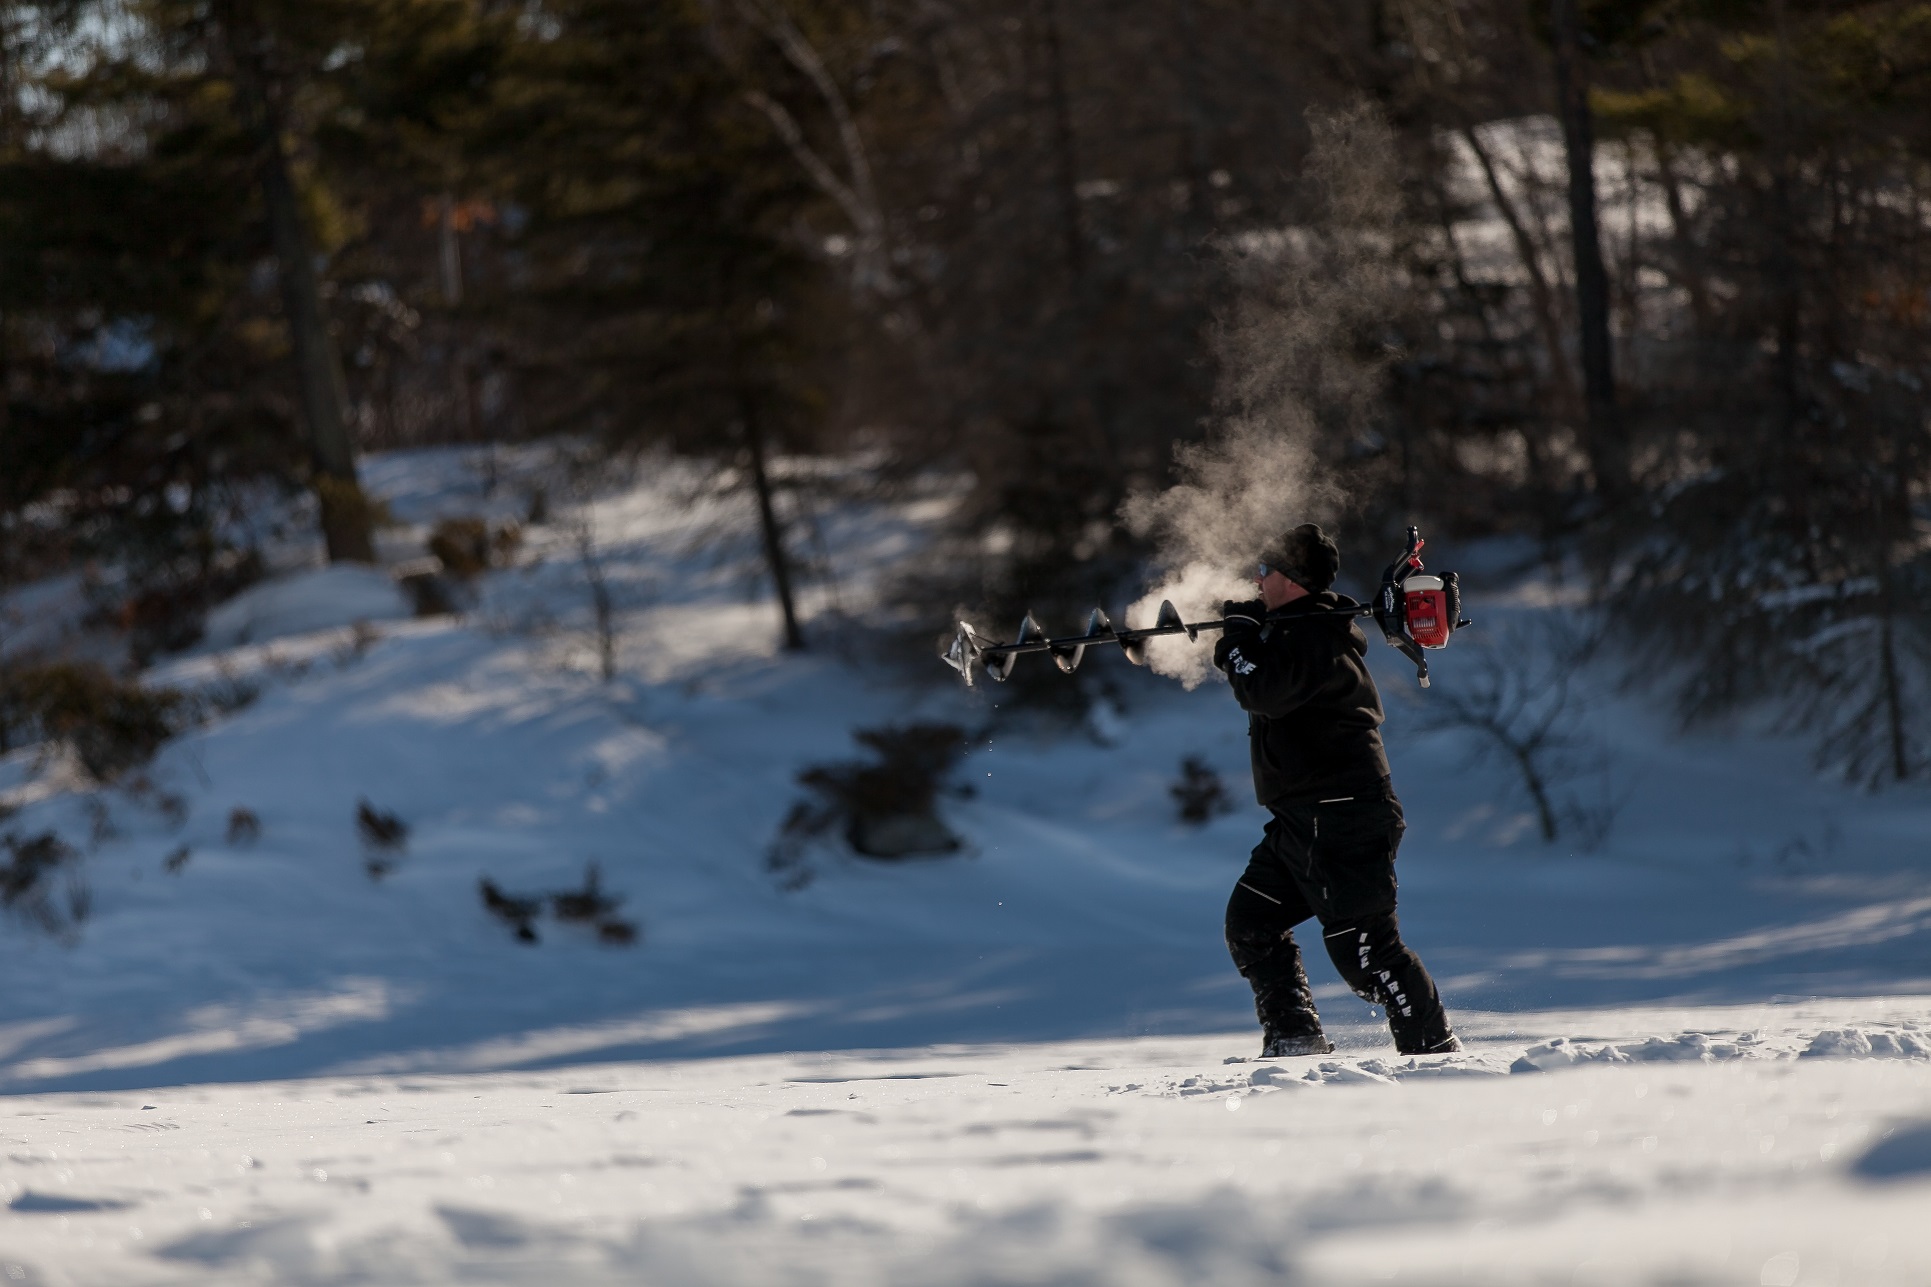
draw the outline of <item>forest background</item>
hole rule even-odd
[[[1306,477],[1280,480],[1283,503],[1316,494],[1359,571],[1410,523],[1459,539],[1501,535],[1560,573],[1639,676],[1698,719],[1766,700],[1813,735],[1823,764],[1872,787],[1931,773],[1931,445],[1924,384],[1931,374],[1931,4],[1729,0],[44,0],[0,9],[0,589],[85,565],[101,618],[125,632],[136,665],[194,640],[206,611],[265,570],[241,516],[266,493],[301,498],[333,561],[370,561],[382,515],[359,488],[357,456],[396,447],[557,439],[590,464],[670,453],[714,463],[717,486],[742,488],[789,646],[813,646],[794,604],[799,584],[823,574],[806,531],[827,487],[885,494],[941,471],[964,496],[903,602],[935,630],[952,608],[1077,620],[1094,603],[1138,596],[1162,556],[1158,526],[1125,518],[1228,431],[1292,437]],[[1322,130],[1336,131],[1326,167],[1308,164]]]

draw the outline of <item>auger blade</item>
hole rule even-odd
[[[1190,641],[1198,639],[1198,627],[1185,622],[1169,600],[1163,600],[1156,618],[1155,629],[1175,629],[1184,630]]]
[[[1020,653],[1007,653],[985,661],[986,672],[1002,683],[1008,678]],[[1014,644],[1026,644],[1045,639],[1044,632],[1030,612],[1026,612]]]
[[[1077,644],[1052,646],[1049,650],[1060,670],[1065,673],[1072,673],[1078,667],[1089,644],[1101,642],[1114,637],[1110,622],[1103,610],[1096,608],[1090,614],[1083,640],[1087,641]]]
[[[967,687],[973,687],[973,665],[982,661],[981,650],[976,634],[970,623],[961,620],[957,624],[955,637],[941,659],[961,675]]]

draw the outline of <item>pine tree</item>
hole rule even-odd
[[[304,482],[315,491],[331,558],[369,559],[371,513],[355,482],[353,426],[335,350],[359,303],[317,266],[318,252],[370,241],[368,209],[425,174],[425,158],[401,142],[476,94],[472,74],[499,28],[479,19],[468,0],[338,0],[314,4],[52,1],[9,9],[8,39],[30,33],[61,58],[9,51],[9,75],[32,80],[33,95],[12,95],[0,172],[0,337],[21,340],[8,349],[9,423],[0,443],[9,531],[24,540],[21,506],[58,492],[70,546],[125,563],[139,599],[165,599],[186,614],[176,633],[248,563],[221,535],[241,485]],[[356,295],[395,298],[382,283]],[[367,60],[357,38],[382,41]]]
[[[49,5],[14,17],[67,54],[63,59],[14,58],[11,66],[35,88],[0,169],[0,316],[7,344],[6,431],[0,435],[0,509],[16,552],[54,541],[47,555],[95,555],[123,565],[135,590],[125,603],[138,653],[190,632],[199,607],[247,570],[247,559],[220,536],[238,485],[287,476],[296,461],[274,390],[274,319],[247,281],[257,236],[248,216],[246,151],[232,118],[162,60],[148,61],[138,31],[92,24],[87,6]]]
[[[541,410],[539,429],[589,433],[615,451],[659,444],[741,466],[756,505],[762,548],[781,609],[786,646],[802,647],[791,555],[771,466],[777,450],[808,444],[826,402],[812,335],[830,303],[793,230],[797,213],[814,198],[723,52],[702,5],[680,1],[571,0],[546,6],[543,25],[510,52],[490,106],[467,123],[468,155],[483,183],[525,221],[505,240],[523,265],[517,282],[492,300],[516,338],[524,397]]]
[[[1836,15],[1773,4],[1683,33],[1673,77],[1644,92],[1604,98],[1610,116],[1687,154],[1706,175],[1696,222],[1709,289],[1693,366],[1676,370],[1680,430],[1652,467],[1656,490],[1649,521],[1640,527],[1618,605],[1678,675],[1684,712],[1693,718],[1769,698],[1818,739],[1820,760],[1861,782],[1901,781],[1931,768],[1926,696],[1931,694],[1931,565],[1921,533],[1923,499],[1931,492],[1931,432],[1922,411],[1931,323],[1923,302],[1931,276],[1931,238],[1920,215],[1931,195],[1926,90],[1904,69],[1931,54],[1931,9],[1915,4],[1876,5]]]

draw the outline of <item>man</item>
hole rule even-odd
[[[1226,627],[1213,655],[1248,718],[1255,793],[1273,815],[1228,903],[1224,932],[1236,967],[1254,989],[1265,1058],[1330,1053],[1293,933],[1295,925],[1317,918],[1329,956],[1352,991],[1384,1009],[1398,1049],[1406,1055],[1459,1050],[1434,984],[1418,957],[1401,942],[1396,916],[1395,855],[1405,826],[1379,733],[1384,709],[1365,661],[1368,640],[1343,611],[1359,605],[1330,589],[1339,569],[1339,549],[1316,524],[1303,524],[1267,545],[1258,572],[1259,600],[1225,604]]]

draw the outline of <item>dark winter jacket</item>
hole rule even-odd
[[[1259,602],[1228,605],[1230,626],[1215,647],[1214,662],[1226,675],[1240,705],[1249,713],[1250,751],[1257,799],[1265,806],[1301,804],[1382,790],[1389,777],[1389,766],[1378,730],[1384,710],[1365,661],[1367,639],[1352,618],[1334,615],[1339,610],[1357,607],[1355,600],[1323,590],[1266,614]],[[1253,625],[1235,619],[1243,616],[1255,618]]]

